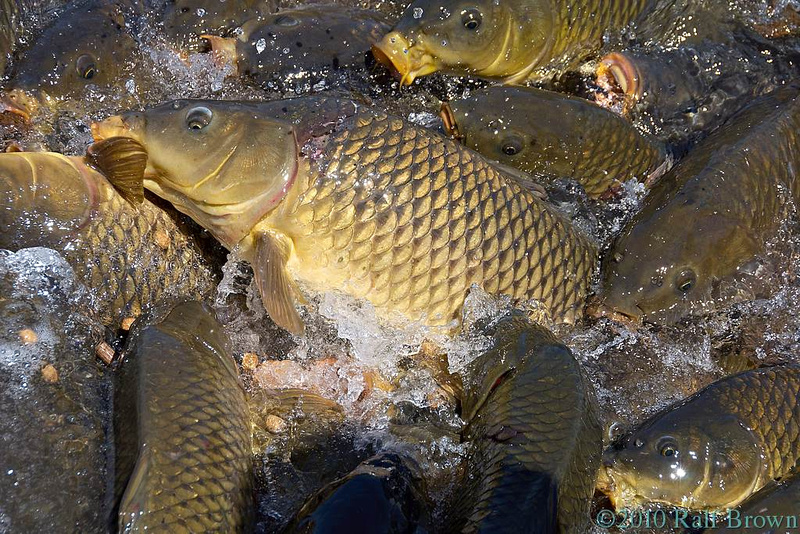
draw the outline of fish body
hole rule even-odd
[[[492,159],[539,177],[569,177],[580,183],[590,196],[599,196],[629,180],[651,181],[664,172],[668,164],[664,146],[640,133],[629,123],[618,115],[583,99],[537,89],[497,86],[478,91],[468,98],[448,103],[442,112],[446,128],[467,146]]]
[[[339,290],[371,302],[385,316],[397,315],[433,326],[455,326],[468,288],[476,283],[490,293],[543,301],[557,320],[572,322],[579,316],[594,265],[596,250],[568,221],[492,166],[479,155],[439,135],[378,111],[362,108],[349,101],[323,98],[306,98],[255,105],[205,101],[177,101],[143,113],[114,117],[93,127],[96,139],[127,135],[144,146],[149,156],[144,185],[196,219],[228,248],[236,247],[254,267],[264,306],[276,322],[295,331],[303,329],[294,306],[296,280],[316,290]]]
[[[12,250],[43,245],[59,251],[72,266],[77,276],[94,294],[94,312],[105,325],[116,325],[123,318],[137,315],[157,301],[170,298],[207,295],[213,289],[215,278],[207,261],[194,241],[183,234],[181,226],[168,214],[146,200],[137,207],[123,199],[101,173],[88,166],[83,159],[52,153],[1,153],[0,155],[0,248]]]
[[[670,320],[688,312],[699,312],[714,304],[720,282],[735,276],[738,270],[763,250],[765,240],[775,234],[785,217],[788,201],[800,199],[800,183],[795,174],[800,166],[800,145],[797,132],[800,125],[800,91],[793,87],[786,87],[759,99],[702,142],[659,181],[645,200],[645,205],[624,228],[610,252],[604,276],[602,296],[607,306],[635,318]]]
[[[451,514],[454,518],[452,530],[467,532],[548,532],[583,533],[590,528],[589,510],[602,450],[602,431],[593,388],[569,349],[555,339],[549,331],[520,318],[506,318],[496,327],[494,347],[473,362],[465,374],[465,394],[462,404],[462,414],[467,424],[463,434],[470,447],[467,462],[467,474],[458,486],[458,494]]]
[[[301,533],[352,532],[356,533],[377,532],[388,534],[398,533],[427,532],[429,506],[420,469],[412,460],[396,453],[382,453],[362,463],[351,473],[323,488],[310,498],[295,517],[287,531]]]
[[[727,513],[718,523],[724,526],[706,530],[705,532],[715,532],[726,534],[741,532],[746,520],[752,525],[761,518],[765,519],[765,527],[749,526],[746,530],[755,534],[776,534],[780,533],[793,534],[800,532],[800,524],[797,516],[800,509],[800,478],[794,473],[778,481],[771,482],[743,502],[735,509]]]
[[[632,22],[652,3],[648,0],[588,0],[569,2],[558,0],[524,0],[467,2],[463,0],[417,0],[411,4],[392,30],[373,49],[377,59],[396,70],[402,78],[401,83],[410,84],[415,78],[439,71],[493,78],[502,78],[511,84],[531,78],[541,78],[576,62],[601,47],[604,33],[609,30],[620,29]]]
[[[236,365],[228,350],[222,327],[197,301],[177,305],[163,320],[134,332],[118,373],[114,402],[116,463],[116,493],[119,499],[118,532],[144,532],[156,530],[174,532],[242,532],[252,525],[254,509],[251,427],[244,391],[238,379]]]
[[[227,39],[210,38],[213,50],[235,63],[237,70],[259,83],[264,84],[272,81],[280,74],[317,72],[364,65],[366,56],[372,46],[390,28],[379,12],[365,9],[347,8],[337,5],[312,5],[290,9],[249,21],[243,25],[241,33],[235,37]]]
[[[97,1],[86,5],[81,4],[69,7],[24,50],[16,63],[3,100],[6,110],[28,117],[33,114],[41,107],[56,107],[65,102],[74,104],[79,102],[85,107],[89,91],[95,88],[113,89],[117,95],[127,95],[129,91],[125,87],[126,75],[139,47],[128,26],[133,15],[139,11],[136,3]]]
[[[193,48],[199,45],[199,36],[206,34],[221,36],[226,36],[250,19],[267,16],[274,11],[277,3],[272,0],[247,0],[239,1],[199,0],[175,0],[168,3],[164,16],[164,30],[167,35],[180,45]]]
[[[720,380],[650,418],[604,453],[600,485],[610,496],[617,509],[628,508],[652,501],[698,510],[720,511],[734,507],[772,480],[787,475],[800,457],[800,405],[797,400],[800,389],[800,366],[791,365],[746,371]]]

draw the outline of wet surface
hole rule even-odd
[[[255,406],[259,532],[275,532],[287,525],[309,495],[383,449],[400,449],[413,455],[426,475],[436,518],[453,490],[448,481],[466,453],[456,434],[461,427],[448,374],[460,371],[488,346],[488,339],[469,330],[453,339],[439,337],[414,324],[397,329],[381,325],[368,305],[338,294],[312,294],[302,314],[308,328],[302,340],[280,330],[265,315],[248,266],[232,256],[218,266],[224,276],[213,300],[216,316],[225,327]],[[22,526],[48,530],[67,523],[82,531],[96,530],[107,509],[102,499],[107,473],[109,403],[108,370],[95,359],[94,346],[105,334],[100,326],[79,314],[81,299],[89,298],[60,258],[42,249],[28,249],[15,255],[0,255],[0,380],[4,383],[0,416],[11,423],[1,432],[9,458],[0,468],[0,531]],[[646,324],[637,328],[606,319],[588,320],[572,329],[561,327],[556,331],[581,362],[598,392],[599,405],[607,426],[616,421],[624,429],[728,373],[762,364],[800,360],[800,323],[795,315],[800,297],[800,244],[794,215],[769,244],[757,277],[761,286],[706,317],[685,319],[671,327]],[[205,54],[179,55],[160,31],[156,10],[134,28],[138,46],[120,87],[93,87],[76,101],[37,111],[30,128],[17,117],[0,117],[0,149],[14,144],[80,155],[91,141],[90,123],[130,108],[142,108],[180,97],[258,100],[330,91],[385,109],[422,126],[438,128],[440,101],[464,97],[488,82],[432,74],[403,89],[382,67],[369,60],[364,67],[319,74],[295,74],[259,88],[246,82]],[[752,97],[797,75],[795,43],[783,34],[774,42],[749,34],[734,46],[700,42],[677,48],[633,47],[659,65],[671,60],[678,65],[691,64],[685,95],[656,108],[645,99],[631,113],[637,128],[667,142],[678,157]],[[611,201],[590,200],[576,184],[562,179],[549,188],[549,199],[604,249],[640,205],[643,188],[629,184]],[[475,291],[464,306],[468,324],[500,314],[507,306]],[[592,64],[578,73],[567,74],[548,87],[584,94],[596,93]],[[18,50],[23,50],[49,18],[40,12],[28,19]],[[41,489],[53,472],[68,473],[71,482],[44,497]],[[325,403],[278,393],[288,388],[302,388],[333,402]],[[439,360],[419,348],[427,339],[447,353],[445,368]],[[19,333],[27,328],[36,332],[39,342],[24,346]],[[43,370],[49,363],[58,372],[58,382],[47,383]],[[360,6],[378,8],[388,15],[398,15],[395,4]],[[770,22],[775,18],[763,9],[750,16]],[[652,528],[627,532],[671,532]]]

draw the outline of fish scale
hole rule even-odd
[[[81,160],[50,153],[9,153],[0,155],[0,189],[3,193],[2,227],[8,229],[0,237],[0,247],[14,250],[32,246],[48,246],[62,253],[79,279],[91,289],[94,310],[103,324],[116,325],[123,318],[137,315],[157,301],[178,296],[202,297],[212,290],[215,278],[208,263],[193,240],[183,235],[179,225],[166,213],[147,200],[136,208],[120,196],[101,174],[86,166]]]
[[[517,317],[502,320],[494,335],[496,345],[473,363],[465,374],[465,397],[462,402],[463,412],[467,425],[463,434],[470,446],[467,474],[458,486],[459,493],[449,514],[454,530],[465,532],[515,531],[584,533],[588,527],[589,508],[602,446],[602,431],[592,388],[570,351],[547,330]]]
[[[323,155],[313,164],[308,186],[300,192],[294,204],[281,207],[269,220],[293,239],[297,260],[288,264],[299,280],[314,284],[314,269],[335,269],[348,291],[375,304],[439,326],[455,319],[471,284],[477,283],[490,293],[543,301],[556,319],[572,321],[577,317],[595,264],[595,247],[552,210],[475,154],[453,142],[381,112],[360,111],[327,139]]]
[[[121,499],[119,514],[120,532],[145,531],[162,528],[170,532],[242,532],[252,520],[253,505],[252,450],[249,411],[233,360],[227,349],[221,327],[198,302],[179,304],[163,321],[134,331],[119,374],[115,397],[115,421],[117,497]]]

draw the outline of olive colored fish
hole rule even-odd
[[[286,531],[298,533],[328,533],[333,532],[398,534],[416,532],[427,532],[430,512],[424,482],[418,466],[409,458],[399,454],[385,452],[360,464],[353,472],[323,488],[310,498],[296,516]]]
[[[231,38],[208,37],[213,51],[236,66],[238,72],[250,77],[259,83],[268,83],[279,75],[291,72],[313,72],[365,65],[365,58],[371,47],[390,29],[383,16],[376,11],[343,7],[339,5],[313,5],[305,7],[283,10],[278,13],[252,20],[243,25],[241,34]]]
[[[145,199],[137,208],[120,196],[103,175],[87,165],[83,159],[52,153],[21,153],[0,153],[0,248],[15,250],[27,247],[44,246],[58,250],[72,266],[77,276],[94,294],[94,311],[104,324],[117,326],[122,318],[136,315],[157,301],[184,296],[200,297],[209,293],[214,287],[215,277],[194,240],[185,236],[180,225],[170,216]]]
[[[794,473],[776,482],[771,482],[743,502],[735,509],[728,511],[722,518],[717,520],[715,528],[708,528],[704,532],[726,534],[746,532],[754,534],[795,534],[800,533],[800,518],[798,513],[800,509],[800,477]]]
[[[647,502],[660,502],[696,510],[723,510],[737,505],[773,479],[786,475],[800,457],[800,366],[793,365],[748,371],[719,380],[686,399],[653,416],[604,453],[599,485],[610,497],[616,508],[629,508]]]
[[[463,435],[471,443],[466,475],[458,485],[451,530],[466,532],[494,532],[583,533],[588,531],[590,522],[589,511],[602,451],[602,430],[592,386],[569,349],[544,328],[517,317],[504,319],[496,326],[495,346],[472,363],[465,376],[465,397],[462,403],[462,415],[467,423]]]
[[[251,426],[244,391],[239,381],[236,365],[228,350],[222,327],[199,302],[179,304],[162,320],[133,333],[118,375],[114,395],[115,470],[116,494],[120,499],[118,517],[119,532],[242,532],[252,525],[254,508]]]
[[[636,49],[614,52],[603,57],[596,70],[596,80],[599,87],[595,99],[600,104],[625,115],[655,136],[681,149],[694,143],[723,124],[736,112],[752,102],[755,98],[797,78],[795,54],[744,31],[735,31],[728,42],[705,40],[699,43],[665,50],[646,50]]]
[[[648,0],[584,0],[577,2],[554,0],[513,0],[502,2],[487,0],[468,2],[461,0],[416,0],[409,7],[393,29],[373,49],[376,59],[397,71],[401,77],[401,84],[410,84],[418,77],[441,71],[492,78],[502,78],[508,83],[518,83],[530,78],[540,78],[553,71],[570,65],[599,49],[605,32],[612,29],[619,29],[634,21],[652,2]]]
[[[249,19],[267,16],[274,11],[277,3],[273,0],[239,0],[235,1],[205,0],[176,0],[168,2],[164,18],[164,32],[179,45],[190,48],[198,48],[200,41],[200,36],[206,34],[221,36],[227,35],[240,26]]]
[[[17,39],[17,35],[22,29],[20,8],[20,4],[18,0],[0,0],[0,78],[3,75],[7,64],[15,47]]]
[[[110,88],[120,95],[126,95],[129,91],[125,88],[126,76],[138,46],[128,25],[131,19],[131,13],[136,11],[135,4],[96,1],[88,5],[73,5],[64,12],[34,40],[30,47],[23,51],[19,60],[16,64],[2,100],[5,110],[30,118],[41,106],[52,108],[61,105],[65,100],[84,107],[93,100],[87,96],[90,88]]]
[[[370,301],[385,317],[397,314],[428,325],[455,327],[467,290],[476,283],[490,293],[543,301],[557,321],[574,321],[580,314],[595,262],[596,249],[559,214],[496,169],[477,154],[433,132],[346,100],[312,97],[261,104],[209,101],[175,101],[141,113],[129,113],[92,125],[96,140],[125,135],[144,145],[149,158],[144,185],[196,220],[229,249],[235,248],[253,266],[262,301],[276,324],[297,333],[304,328],[293,303],[300,295],[296,281],[318,291],[339,290]]]
[[[785,217],[787,201],[800,199],[800,183],[795,174],[800,165],[800,144],[797,131],[800,126],[800,90],[788,86],[758,100],[701,143],[683,160],[659,181],[645,200],[645,205],[626,226],[611,250],[605,271],[602,297],[606,306],[634,318],[646,317],[655,320],[670,320],[688,312],[699,312],[713,305],[717,296],[725,296],[719,282],[732,278],[764,248],[765,240],[776,233]]]
[[[668,164],[664,146],[640,133],[629,123],[618,115],[583,99],[537,89],[498,86],[481,90],[466,99],[443,104],[442,116],[446,130],[465,144],[489,158],[543,178],[564,177],[573,179],[581,184],[589,195],[597,197],[631,179],[652,182],[665,171]]]

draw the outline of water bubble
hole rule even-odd
[[[422,8],[416,7],[413,10],[412,15],[414,19],[420,19],[423,17],[424,11]]]
[[[257,41],[255,45],[257,53],[260,54],[266,49],[266,39],[262,38]]]
[[[205,9],[201,8],[198,8],[196,11],[197,16],[199,17],[203,17],[207,13]]]

